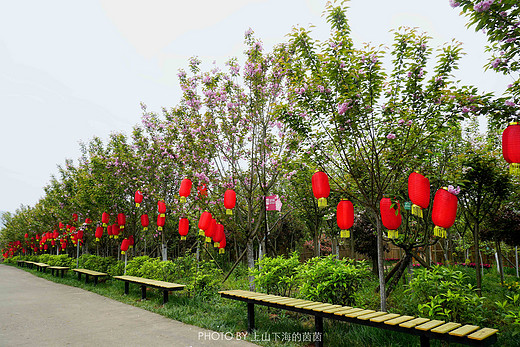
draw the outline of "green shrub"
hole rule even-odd
[[[128,261],[126,268],[126,274],[130,276],[143,277],[144,277],[141,270],[144,263],[145,263],[150,260],[150,257],[146,256],[140,256],[138,257],[134,257],[132,260]]]
[[[70,258],[68,255],[64,254],[62,255],[51,255],[48,259],[47,265],[54,266],[73,267],[75,264],[75,260],[74,258]]]
[[[212,261],[200,261],[197,268],[195,268],[186,285],[186,289],[189,294],[201,298],[208,298],[216,295],[221,286],[222,276],[221,270],[216,267],[215,263]]]
[[[316,257],[309,260],[300,267],[299,271],[302,284],[300,288],[300,296],[305,299],[342,305],[351,305],[355,304],[356,298],[355,294],[370,274],[369,267],[367,263],[363,261],[355,263],[349,259],[336,260],[335,255],[331,255],[326,257]]]
[[[483,306],[484,300],[476,294],[475,287],[469,283],[470,279],[466,274],[452,267],[438,266],[434,266],[431,270],[425,269],[417,269],[414,273],[414,277],[410,282],[406,290],[404,298],[406,298],[416,305],[418,314],[434,319],[450,320],[462,323],[480,323],[483,319]]]
[[[41,256],[40,254],[38,261],[41,263],[49,264],[48,263],[51,256],[50,254],[42,254]]]
[[[114,262],[108,266],[107,270],[106,272],[111,276],[120,276],[124,274],[125,265],[123,261],[115,261],[114,259]]]
[[[272,294],[284,296],[289,296],[294,288],[298,285],[298,269],[300,265],[299,256],[296,252],[289,257],[279,256],[274,258],[268,257],[263,257],[261,260],[257,261],[255,268],[249,269],[249,274],[254,276],[254,282],[257,290],[262,291],[268,294]]]

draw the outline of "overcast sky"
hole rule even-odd
[[[186,67],[188,58],[197,54],[204,62],[222,64],[229,58],[243,55],[243,34],[250,26],[267,49],[285,40],[292,27],[314,25],[315,37],[326,39],[329,28],[321,15],[326,1],[322,0],[124,0],[102,1],[39,0],[3,1],[0,6],[0,111],[1,118],[0,211],[14,212],[21,204],[33,206],[43,194],[43,188],[66,158],[77,159],[80,154],[78,141],[87,141],[95,135],[106,139],[111,132],[130,132],[132,126],[140,122],[140,102],[147,104],[150,111],[160,112],[161,108],[175,106],[180,94],[176,76],[178,69]],[[418,27],[432,36],[434,46],[455,39],[464,43],[465,55],[458,76],[464,84],[476,85],[484,91],[501,92],[510,81],[492,72],[484,73],[482,66],[486,63],[485,36],[465,27],[466,20],[459,15],[459,9],[452,9],[447,0],[351,0],[348,14],[355,43],[391,44],[392,35],[389,31],[400,26]]]

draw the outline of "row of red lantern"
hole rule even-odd
[[[224,226],[216,221],[213,217],[210,212],[204,211],[201,215],[198,222],[199,234],[201,236],[205,236],[205,241],[209,243],[213,240],[214,242],[214,247],[219,247],[219,253],[223,253],[226,245],[226,239],[224,230]]]
[[[432,221],[435,226],[434,231],[434,236],[441,237],[446,237],[446,230],[453,225],[455,221],[458,201],[456,196],[445,188],[438,190],[435,195],[432,211]],[[428,179],[418,173],[415,172],[410,174],[408,181],[408,189],[409,197],[412,203],[411,213],[419,217],[423,216],[422,209],[429,207],[430,193],[430,184]],[[401,208],[398,200],[394,206],[390,198],[383,198],[380,202],[380,210],[382,223],[388,230],[388,238],[392,239],[398,237],[398,229],[402,223]],[[353,226],[354,218],[354,210],[352,202],[344,199],[338,203],[336,214],[337,224],[341,231],[340,236],[344,238],[350,237],[349,229]],[[323,179],[323,175],[319,175],[317,179],[322,181],[321,187],[328,185],[328,180]],[[322,193],[320,198],[326,198]],[[315,181],[313,181],[313,190],[315,186]]]

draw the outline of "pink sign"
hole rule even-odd
[[[278,195],[274,195],[272,196],[267,196],[266,199],[266,210],[269,211],[281,211],[282,205],[282,203]]]

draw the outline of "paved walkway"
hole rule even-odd
[[[228,340],[221,334],[172,320],[151,312],[110,299],[82,289],[55,283],[38,277],[16,267],[0,265],[0,346],[152,346],[231,346],[244,347],[257,345],[244,341]]]

